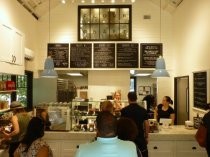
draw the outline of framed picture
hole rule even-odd
[[[138,95],[147,95],[151,94],[151,87],[149,86],[139,86],[138,89]]]

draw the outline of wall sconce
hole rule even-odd
[[[163,57],[161,56],[160,55],[158,59],[157,57],[155,70],[152,74],[151,77],[155,78],[160,77],[170,77],[170,76],[167,70],[166,69],[165,65],[165,61]]]
[[[54,69],[54,62],[52,58],[50,57],[52,56],[48,56],[45,61],[44,67],[44,71],[42,72],[41,77],[52,78],[57,78],[58,77],[57,73]]]

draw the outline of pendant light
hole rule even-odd
[[[170,77],[170,76],[167,70],[166,71],[165,61],[163,57],[161,56],[160,55],[158,59],[157,57],[155,68],[155,70],[152,74],[151,77],[155,78],[160,77]],[[162,7],[161,0],[160,1],[160,42],[161,40],[161,13]]]
[[[57,73],[54,69],[54,62],[51,56],[48,56],[45,60],[44,66],[44,70],[41,75],[41,77],[52,78],[56,78],[58,77]],[[49,43],[50,41],[50,15],[51,7],[50,9],[51,5],[51,0],[49,0]]]

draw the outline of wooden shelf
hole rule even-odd
[[[3,90],[5,91],[0,91],[0,94],[5,94],[15,92],[18,90]]]

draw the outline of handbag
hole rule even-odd
[[[198,129],[195,135],[195,138],[198,143],[201,147],[206,147],[207,132],[207,128],[203,125],[201,124]]]

